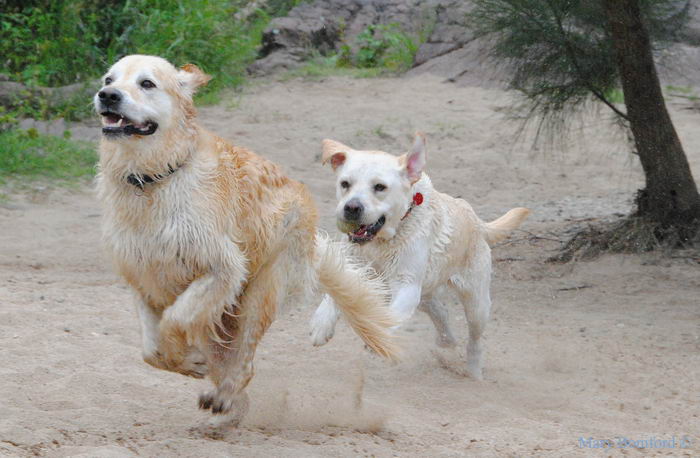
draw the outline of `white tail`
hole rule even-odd
[[[396,360],[398,356],[398,347],[388,329],[396,324],[388,308],[390,294],[384,283],[369,268],[354,260],[340,243],[329,240],[327,236],[319,233],[317,237],[317,252],[319,280],[323,288],[332,298],[352,328],[371,349],[381,356]]]
[[[530,210],[526,208],[515,208],[508,211],[506,214],[491,222],[484,223],[485,230],[484,232],[486,241],[490,246],[506,238],[512,230],[516,229],[527,217],[530,213]]]

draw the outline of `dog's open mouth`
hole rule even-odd
[[[374,223],[370,225],[361,225],[353,232],[348,233],[349,238],[350,242],[362,244],[373,240],[376,235],[384,225],[386,221],[385,216],[382,216]]]
[[[143,123],[136,123],[123,115],[107,111],[101,113],[103,120],[103,125],[102,130],[103,134],[109,136],[128,135],[140,135],[142,136],[151,135],[156,132],[158,125],[156,122],[150,121],[146,121]]]

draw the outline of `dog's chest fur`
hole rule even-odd
[[[208,205],[207,198],[189,183],[192,179],[190,171],[183,170],[143,193],[136,188],[102,178],[98,185],[102,199],[107,204],[118,200],[118,205],[105,205],[105,213],[103,221],[103,236],[105,244],[116,263],[119,273],[155,307],[162,308],[171,304],[180,293],[196,278],[211,268],[212,259],[221,258],[215,251],[222,249],[217,225],[222,224],[205,216],[216,212],[201,211]]]

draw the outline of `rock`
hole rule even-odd
[[[262,46],[259,52],[260,59],[249,67],[250,72],[257,75],[271,74],[283,69],[293,68],[313,55],[318,54],[323,55],[338,51],[343,44],[354,45],[355,38],[371,24],[396,24],[408,31],[417,31],[421,29],[434,9],[435,0],[424,2],[416,0],[317,0],[315,2],[303,3],[292,9],[287,17],[273,19],[263,34]]]
[[[416,75],[429,72],[459,84],[487,87],[505,87],[510,73],[504,67],[488,57],[493,45],[487,39],[475,37],[466,15],[474,5],[471,0],[317,0],[302,3],[290,11],[287,17],[274,19],[265,31],[259,60],[249,67],[250,73],[264,75],[299,66],[312,55],[336,52],[344,45],[354,46],[356,37],[369,25],[397,23],[406,33],[417,35],[428,32],[415,57],[413,69],[407,75]],[[657,53],[659,71],[665,83],[687,86],[700,86],[700,6],[693,4],[690,8],[690,20],[687,28],[680,34],[678,42]]]
[[[291,52],[276,52],[268,55],[267,57],[259,59],[250,65],[247,69],[250,74],[260,76],[277,73],[283,70],[289,70],[298,67],[303,64],[305,56],[295,54]]]
[[[10,81],[2,81],[0,78],[0,105],[8,107],[17,104],[19,100],[29,97],[34,98],[40,98],[46,100],[50,106],[57,105],[71,100],[80,98],[89,101],[100,86],[100,81],[93,81],[82,83],[77,83],[60,87],[39,87],[27,86],[21,83]]]
[[[503,70],[507,68],[504,64],[495,62],[489,55],[491,45],[485,38],[473,40],[466,44],[453,50],[434,57],[408,71],[406,76],[415,76],[427,73],[444,77],[446,82],[456,83],[462,85],[477,86],[489,88],[502,87],[507,87],[509,72]]]
[[[15,104],[19,97],[26,97],[27,94],[29,94],[27,87],[20,83],[9,81],[0,81],[0,105],[5,106],[11,106]]]
[[[690,6],[689,15],[689,21],[685,29],[681,35],[681,39],[687,44],[693,46],[700,46],[700,6],[694,4]]]
[[[28,130],[33,128],[41,134],[58,136],[62,136],[65,131],[70,129],[68,125],[63,118],[60,118],[48,121],[41,120],[37,120],[30,118],[24,118],[19,121],[18,127],[23,130]]]

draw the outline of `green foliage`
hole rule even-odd
[[[274,17],[285,16],[291,9],[304,2],[306,0],[269,0],[263,3],[262,8],[268,16]],[[248,3],[244,0],[243,3]]]
[[[403,32],[397,23],[384,25],[370,25],[357,36],[355,42],[356,51],[353,55],[352,47],[346,45],[342,46],[338,62],[340,66],[354,66],[362,68],[382,68],[394,72],[399,72],[407,70],[412,66],[420,44],[424,41],[425,37],[421,35],[417,36],[411,36]]]
[[[275,0],[263,9],[254,10],[243,20],[235,20],[235,13],[248,1],[214,0],[203,2],[192,0],[32,0],[24,2],[10,2],[0,14],[0,73],[9,74],[13,80],[22,82],[30,86],[59,86],[96,79],[112,64],[124,55],[137,53],[161,55],[175,64],[194,63],[214,77],[199,97],[205,101],[223,87],[234,87],[242,83],[247,65],[254,60],[263,30],[269,21],[270,14],[284,14],[300,0]],[[75,119],[89,113],[89,105],[68,101],[61,106],[41,106],[44,102],[34,97],[18,108],[23,114],[44,118],[50,115]]]
[[[268,18],[264,13],[255,14],[249,23],[239,23],[232,18],[236,10],[231,1],[217,0],[202,2],[191,0],[133,0],[111,1],[64,0],[51,2],[37,2],[18,11],[0,14],[0,55],[4,56],[1,71],[10,73],[15,79],[29,84],[47,86],[63,85],[94,78],[102,74],[106,68],[123,55],[137,53],[161,55],[177,64],[196,63],[216,77],[215,85],[235,85],[241,81],[245,64],[255,57],[255,49]]]
[[[380,76],[385,69],[379,68],[357,68],[339,64],[341,56],[337,54],[329,56],[316,56],[308,61],[301,67],[286,72],[282,77],[283,81],[294,78],[301,78],[311,80],[318,80],[332,76],[345,76],[353,78],[368,78]]]
[[[697,102],[700,98],[695,92],[693,88],[689,87],[668,85],[665,89],[668,95],[672,97],[684,98],[692,102]]]
[[[7,110],[4,106],[0,106],[0,133],[15,127],[19,121],[17,116],[15,112]]]
[[[524,95],[528,119],[539,116],[544,127],[551,127],[555,130],[564,126],[566,116],[587,106],[592,96],[602,101],[624,118],[624,114],[613,105],[621,101],[616,56],[607,27],[608,20],[601,1],[571,0],[475,0],[475,7],[470,14],[471,22],[478,34],[491,36],[495,39],[494,56],[498,59],[507,62],[511,68],[510,86]],[[681,31],[687,20],[690,2],[686,0],[640,0],[644,17],[651,37],[656,46],[661,46]]]
[[[0,182],[11,177],[45,177],[68,181],[94,175],[97,156],[94,145],[88,143],[72,141],[69,133],[61,137],[40,134],[34,129],[25,130],[12,129],[0,132]]]
[[[152,54],[164,57],[177,65],[192,62],[214,77],[206,91],[213,91],[225,86],[235,86],[241,83],[245,75],[245,68],[255,57],[255,53],[263,30],[268,21],[268,17],[262,13],[253,17],[250,23],[238,23],[231,18],[235,12],[229,1],[222,0],[203,2],[192,0],[141,0],[142,3],[151,4],[144,8],[145,14],[140,12],[134,16],[134,26],[129,32],[128,40],[131,44],[129,53]]]
[[[620,104],[624,103],[624,94],[622,90],[618,88],[615,87],[607,89],[603,96],[610,102],[614,104]]]

